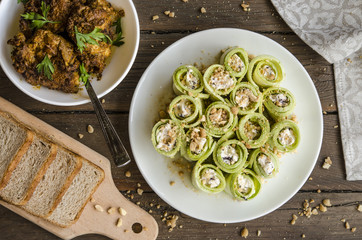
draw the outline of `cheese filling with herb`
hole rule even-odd
[[[281,145],[285,146],[289,146],[293,144],[295,142],[296,138],[292,129],[290,128],[286,128],[281,131],[280,132],[278,136],[278,141],[279,141]]]
[[[247,121],[244,126],[245,135],[251,140],[260,138],[261,133],[261,126],[250,121]]]
[[[276,74],[272,67],[270,67],[270,66],[266,64],[264,65],[260,68],[260,72],[263,76],[264,77],[268,80],[272,81],[276,79]]]
[[[258,97],[254,95],[252,91],[250,89],[246,88],[242,88],[237,91],[235,97],[235,101],[238,105],[238,107],[243,108],[241,109],[247,108],[250,104],[258,101]]]
[[[168,152],[172,150],[175,147],[177,138],[177,127],[175,126],[173,126],[169,123],[167,123],[159,128],[157,131],[156,136],[157,143],[157,148],[163,151]]]
[[[273,172],[275,167],[272,161],[268,156],[264,154],[260,154],[257,160],[260,166],[264,171],[267,175],[271,175]]]
[[[182,100],[175,104],[174,109],[175,115],[181,118],[186,118],[190,116],[193,112],[195,107],[194,106],[192,102],[187,99],[182,99]]]
[[[237,191],[244,194],[247,194],[255,192],[254,187],[254,185],[253,181],[249,178],[241,174],[239,174],[237,178]]]
[[[206,143],[207,142],[206,133],[205,129],[201,128],[194,128],[191,133],[187,140],[190,144],[189,145],[191,153],[200,154]]]
[[[184,86],[186,86],[191,89],[197,89],[200,85],[200,80],[193,74],[193,70],[191,69],[189,69],[182,80],[183,81],[181,81]]]
[[[288,97],[284,94],[282,93],[278,93],[280,94],[271,94],[269,97],[269,98],[276,106],[280,107],[284,107],[289,105],[289,101]]]
[[[218,108],[213,108],[210,112],[209,118],[211,122],[214,126],[219,127],[225,126],[229,119],[229,117],[226,110],[222,109],[223,108],[217,109]]]
[[[244,62],[242,60],[239,56],[238,54],[233,54],[228,60],[228,64],[231,68],[232,69],[236,72],[242,72],[244,70],[245,66]]]
[[[235,147],[234,147],[230,145],[226,145],[225,147],[221,148],[220,158],[221,157],[223,161],[223,162],[229,165],[233,165],[234,164],[238,161],[239,157],[238,153],[236,151]]]
[[[224,90],[229,89],[234,86],[235,83],[234,80],[229,73],[223,69],[219,67],[220,68],[215,69],[213,73],[210,78],[209,85],[216,90]]]
[[[211,188],[214,188],[220,185],[220,179],[218,178],[216,173],[215,170],[211,169],[207,169],[202,173],[201,180],[202,184]]]

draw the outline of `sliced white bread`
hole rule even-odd
[[[5,173],[12,172],[20,160],[22,156],[28,149],[32,141],[33,137],[33,133],[21,126],[13,119],[8,115],[6,113],[0,112],[0,189],[4,187],[7,183],[9,181],[10,175]]]
[[[55,159],[49,167],[33,193],[29,201],[22,207],[27,211],[32,214],[41,217],[48,217],[54,210],[61,200],[66,191],[72,182],[74,178],[80,170],[82,165],[82,161],[80,157],[76,156],[70,152],[63,148],[59,147]]]
[[[102,169],[87,160],[83,160],[82,167],[79,172],[73,180],[72,183],[69,187],[58,205],[52,213],[47,219],[51,222],[59,226],[63,227],[67,227],[77,221],[90,198],[104,178],[104,173]]]
[[[57,146],[45,140],[36,134],[28,150],[21,158],[15,169],[11,172],[8,171],[6,174],[11,174],[10,178],[8,182],[4,188],[0,190],[0,196],[6,201],[13,204],[18,205],[24,205],[30,198],[37,185],[40,181],[51,163],[55,159],[57,148]]]

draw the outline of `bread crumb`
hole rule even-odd
[[[202,14],[206,13],[206,9],[203,7],[201,7],[200,11]]]
[[[122,225],[122,219],[120,218],[118,218],[116,225],[117,227],[121,227]]]
[[[241,237],[246,238],[247,238],[247,237],[249,233],[247,228],[245,226],[241,231]]]
[[[170,12],[168,16],[171,18],[174,18],[175,17],[175,13],[174,12]]]
[[[107,211],[108,214],[113,214],[117,211],[116,210],[114,207],[110,207]]]
[[[131,177],[131,172],[130,171],[126,171],[125,174],[126,177]]]
[[[153,22],[154,21],[159,19],[159,16],[158,15],[154,15],[152,18]]]
[[[321,202],[327,207],[331,207],[332,205],[330,201],[330,199],[325,199]]]
[[[362,205],[360,203],[357,207],[357,210],[360,212],[362,212]]]
[[[103,207],[97,204],[93,207],[97,210],[97,211],[102,212],[104,211]]]
[[[78,136],[81,140],[84,136],[83,134],[79,133]]]
[[[87,128],[88,133],[93,133],[94,131],[94,129],[92,125],[88,125]]]
[[[143,193],[143,189],[139,188],[137,190],[138,195],[142,195]]]
[[[121,216],[126,216],[127,212],[126,210],[121,207],[120,206],[118,210]]]
[[[332,159],[331,161],[330,157],[327,157],[324,161],[322,168],[323,166],[323,168],[328,170],[331,166],[332,164]]]

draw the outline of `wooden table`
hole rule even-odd
[[[362,213],[355,208],[362,199],[362,181],[350,182],[345,180],[345,169],[340,134],[337,109],[334,84],[333,67],[295,35],[280,17],[271,3],[267,0],[250,1],[250,11],[243,11],[240,0],[190,0],[186,2],[179,0],[134,0],[139,16],[141,35],[140,47],[136,60],[129,74],[117,88],[104,97],[105,101],[104,106],[127,148],[131,154],[128,135],[128,114],[133,93],[142,74],[151,61],[164,49],[177,40],[197,31],[218,27],[232,27],[250,30],[264,35],[278,42],[296,56],[309,73],[318,91],[324,112],[324,137],[320,155],[310,178],[294,197],[277,210],[261,218],[247,222],[231,224],[217,224],[204,222],[187,216],[170,207],[157,196],[146,183],[134,162],[121,169],[113,168],[112,172],[116,185],[123,194],[129,197],[128,190],[134,195],[133,201],[152,214],[159,224],[159,239],[241,239],[240,232],[245,226],[249,231],[248,239],[299,239],[304,234],[307,239],[362,239]],[[111,158],[91,104],[72,107],[60,107],[44,104],[25,95],[12,84],[1,69],[0,74],[0,95],[29,112],[107,157]],[[29,240],[58,239],[55,236],[6,209],[0,206],[0,239],[25,239]],[[315,200],[310,206],[316,207],[324,199],[330,199],[332,206],[326,211],[308,218],[304,216],[297,219],[295,225],[290,224],[293,215],[303,211],[303,201]],[[170,232],[164,221],[160,221],[164,212],[179,216],[177,227]],[[322,168],[324,159],[329,156],[334,161],[329,170]],[[76,239],[105,239],[104,237],[95,235],[80,236]],[[345,219],[356,231],[347,230],[341,219]],[[86,130],[88,123],[95,127],[95,133],[89,134]],[[168,17],[162,12],[167,10],[175,12],[175,18]],[[144,191],[141,196],[136,193],[139,183]],[[152,15],[159,15],[159,19],[152,22]],[[131,177],[125,177],[125,171],[131,171]],[[201,6],[206,9],[206,13],[200,13]],[[78,138],[78,133],[85,134],[83,139]],[[261,230],[261,236],[257,237],[257,230]]]

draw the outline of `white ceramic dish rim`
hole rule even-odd
[[[135,24],[134,28],[135,36],[133,36],[135,39],[134,51],[133,52],[130,60],[127,66],[124,71],[112,85],[102,92],[98,93],[96,86],[93,86],[97,94],[98,98],[101,98],[110,92],[119,85],[129,72],[134,62],[138,52],[140,37],[140,30],[138,16],[137,12],[132,0],[126,0],[132,13],[130,15],[130,12],[126,13],[126,17],[130,16],[130,21],[133,21]],[[11,61],[10,58],[2,57],[3,55],[7,55],[2,53],[3,49],[4,48],[0,48],[0,64],[7,77],[11,80],[14,85],[24,93],[33,98],[39,101],[49,104],[59,106],[75,106],[85,104],[90,102],[90,99],[88,97],[84,99],[79,100],[74,98],[74,101],[69,102],[55,101],[48,99],[43,98],[38,96],[35,91],[29,91],[23,88],[20,83],[18,79],[13,79],[11,71],[15,70],[10,70],[5,67],[5,61]],[[6,10],[2,10],[7,3],[13,0],[2,0],[0,3],[0,13]],[[18,75],[20,79],[24,78],[19,74]],[[86,92],[84,94],[88,96]]]
[[[205,221],[219,223],[232,223],[252,220],[266,215],[279,208],[295,195],[304,184],[314,167],[319,155],[322,143],[323,133],[323,120],[321,104],[315,87],[309,75],[297,58],[281,45],[273,40],[264,36],[247,30],[232,28],[215,28],[194,33],[175,42],[158,55],[147,68],[143,74],[137,86],[133,96],[130,108],[129,123],[129,134],[131,147],[137,164],[140,171],[151,188],[167,203],[181,212],[195,218]],[[313,91],[313,95],[317,96],[318,102],[317,107],[320,114],[316,115],[316,122],[319,123],[319,132],[317,133],[316,142],[318,142],[318,146],[316,146],[317,151],[313,152],[313,162],[309,166],[307,170],[303,175],[303,181],[300,181],[297,187],[290,193],[288,197],[279,202],[280,203],[260,214],[249,217],[237,219],[219,218],[212,218],[214,219],[207,218],[193,214],[192,210],[186,209],[179,209],[175,203],[170,201],[165,194],[159,191],[157,187],[153,183],[152,179],[150,179],[145,175],[145,171],[142,167],[142,161],[137,160],[137,154],[135,151],[137,142],[133,135],[134,128],[133,127],[133,122],[135,109],[138,102],[136,101],[140,93],[142,84],[146,80],[145,76],[147,76],[155,64],[162,56],[163,52],[168,52],[175,48],[183,42],[192,37],[195,38],[205,33],[212,31],[224,31],[222,30],[231,31],[243,31],[249,34],[255,34],[268,39],[278,45],[285,50],[285,53],[296,62],[298,66],[307,77],[308,83],[312,85]]]

